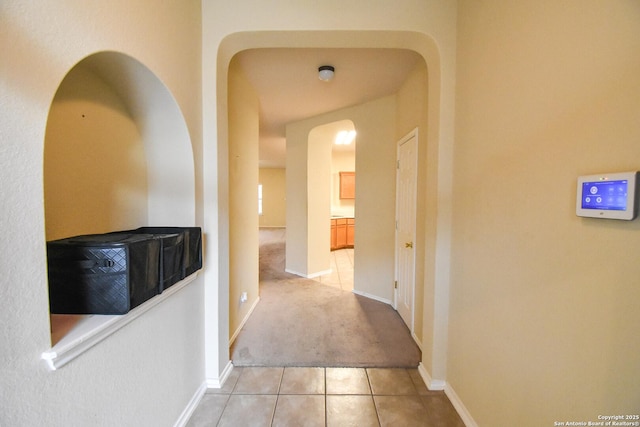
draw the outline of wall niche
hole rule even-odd
[[[45,136],[43,173],[46,241],[80,235],[103,233],[146,226],[195,226],[195,181],[192,145],[184,118],[177,103],[167,88],[149,68],[130,56],[118,52],[104,51],[86,57],[70,69],[60,84],[50,106]],[[56,344],[86,316],[51,315],[52,344]]]

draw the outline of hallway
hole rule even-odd
[[[188,423],[188,427],[229,426],[427,426],[465,427],[444,391],[431,391],[427,389],[417,367],[420,360],[420,351],[396,311],[386,304],[353,294],[353,249],[332,251],[332,272],[312,280],[285,273],[285,229],[260,229],[260,283],[261,299],[231,348],[231,356],[234,368],[223,389],[208,389]]]
[[[261,228],[259,233],[260,255],[260,280],[264,281],[272,279],[293,278],[299,277],[285,272],[285,261],[284,248],[286,228]],[[340,290],[349,292],[353,291],[354,255],[354,248],[348,248],[331,251],[331,272],[314,278],[313,280]]]
[[[316,279],[307,279],[285,272],[284,229],[262,229],[260,233],[260,300],[235,340],[230,350],[233,366],[291,366],[416,368],[421,358],[420,351],[406,326],[396,311],[389,305],[353,293],[352,250],[334,254],[336,271]]]

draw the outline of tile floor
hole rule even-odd
[[[354,249],[352,248],[331,251],[331,273],[314,278],[314,280],[326,285],[331,286],[344,291],[353,291],[353,269]]]
[[[229,426],[235,427],[252,426],[319,426],[323,427],[374,426],[398,426],[402,427],[423,426],[465,427],[463,423],[443,391],[428,391],[416,369],[353,368],[245,367],[234,369],[222,389],[209,389],[189,421],[188,427]]]

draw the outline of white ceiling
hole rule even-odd
[[[279,48],[275,49],[254,49],[241,52],[233,59],[238,61],[241,69],[258,94],[260,105],[260,167],[285,167],[285,125],[289,123],[380,98],[395,93],[414,67],[419,57],[414,51],[396,49],[308,49]],[[335,77],[330,83],[318,80],[318,68],[321,64],[335,66]]]

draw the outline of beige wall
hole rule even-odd
[[[358,140],[356,152],[357,187],[355,203],[357,207],[357,231],[355,237],[355,247],[359,248],[354,253],[354,290],[361,293],[392,304],[394,295],[395,241],[395,175],[396,167],[395,124],[396,96],[389,96],[364,105],[353,115],[349,117],[354,123]]]
[[[358,207],[355,245],[358,249],[355,253],[354,289],[358,292],[389,303],[393,302],[395,198],[395,96],[389,96],[375,101],[287,125],[287,239],[286,252],[288,269],[294,271],[305,266],[307,261],[305,255],[311,253],[305,240],[307,221],[306,203],[308,195],[305,183],[307,171],[300,165],[307,161],[307,134],[319,125],[351,119],[357,132],[356,158],[357,182],[358,186],[355,203]],[[327,232],[322,235],[329,239],[330,196],[328,192],[324,219]],[[330,156],[326,167],[330,170]],[[298,228],[292,228],[292,224],[299,224]],[[328,175],[325,182],[331,183]],[[329,247],[328,239],[325,248]]]
[[[450,341],[447,379],[480,426],[548,426],[557,421],[598,421],[598,415],[638,414],[640,390],[640,317],[638,313],[640,265],[640,220],[631,222],[580,218],[575,215],[576,179],[580,174],[640,170],[640,5],[637,1],[591,1],[537,2],[459,1],[457,96]]]
[[[308,220],[308,240],[307,275],[316,276],[329,272],[331,268],[330,257],[330,236],[331,194],[331,164],[332,142],[326,133],[330,133],[331,125],[315,127],[309,133],[306,141],[307,147],[306,171],[307,193],[306,204],[308,208],[307,216]],[[302,202],[302,200],[290,199],[291,203]]]
[[[287,227],[285,251],[285,270],[304,276],[308,274],[307,266],[308,252],[308,219],[307,196],[308,189],[306,177],[308,153],[307,149],[308,129],[297,126],[287,125],[286,134],[287,148],[286,171],[286,197],[288,202],[286,206],[286,219]]]
[[[263,187],[263,213],[259,218],[259,223],[260,227],[286,227],[286,172],[284,168],[259,168],[259,182]]]
[[[116,52],[98,52],[83,59],[66,75],[57,91],[48,116],[44,152],[44,168],[45,223],[48,240],[80,234],[99,233],[134,228],[147,225],[162,226],[192,226],[195,219],[195,184],[193,150],[183,114],[165,85],[146,66],[130,56]]]
[[[178,202],[178,209],[191,213],[191,226],[194,221],[194,158],[201,158],[202,107],[201,102],[201,4],[197,1],[113,1],[108,4],[42,0],[38,2],[3,2],[0,30],[0,111],[0,163],[2,238],[0,245],[0,323],[4,325],[0,334],[0,375],[2,381],[0,425],[15,426],[40,425],[57,426],[172,425],[204,383],[204,283],[202,276],[145,313],[55,372],[49,371],[40,355],[51,347],[45,243],[44,172],[45,135],[50,114],[86,111],[85,123],[105,118],[110,131],[130,143],[136,140],[131,116],[142,139],[151,130],[143,128],[164,111],[136,110],[130,101],[145,102],[138,97],[116,100],[95,81],[89,86],[99,91],[103,101],[95,104],[79,100],[65,106],[51,105],[56,93],[68,72],[83,59],[99,52],[110,51],[133,58],[163,86],[177,106],[186,135],[191,168],[177,178],[191,180],[191,206]],[[147,192],[139,183],[127,204],[139,206],[133,216],[137,218],[157,182],[147,181]],[[84,135],[88,144],[107,141],[79,129],[68,141],[75,143]],[[132,160],[122,165],[139,165],[138,147]],[[124,169],[127,184],[131,184],[133,172]],[[77,231],[68,229],[56,231],[54,225],[52,235]],[[130,117],[122,113],[121,104],[128,105]],[[104,154],[103,147],[98,147],[91,155]],[[113,226],[128,225],[129,217]],[[113,167],[113,159],[104,159],[105,165]],[[81,232],[91,225],[83,220]],[[155,165],[147,164],[147,175]],[[153,104],[161,110],[166,104]],[[80,157],[80,150],[70,155]],[[108,226],[101,221],[100,228]]]
[[[258,237],[258,146],[259,104],[257,95],[252,87],[238,69],[237,63],[232,62],[229,71],[229,245],[229,333],[232,340],[238,332],[243,321],[259,297]],[[247,302],[241,302],[242,292],[247,292]]]
[[[314,277],[327,272],[330,268],[330,247],[331,183],[331,142],[327,138],[326,126],[309,125],[309,119],[288,124],[286,128],[287,160],[286,177],[287,218],[286,271],[305,277]]]
[[[45,223],[47,241],[84,234],[99,233],[129,229],[147,225],[147,166],[143,142],[135,121],[125,103],[106,82],[84,65],[73,69],[65,78],[55,96],[47,122],[44,164]]]

